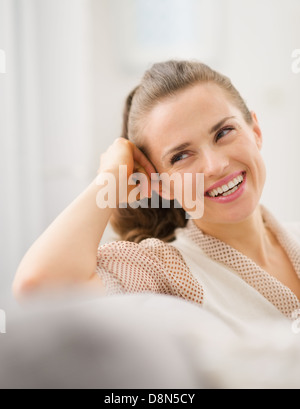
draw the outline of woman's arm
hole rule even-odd
[[[97,177],[78,198],[67,207],[31,247],[23,258],[17,271],[13,286],[14,295],[18,298],[43,290],[55,290],[77,285],[90,284],[92,288],[103,288],[103,284],[96,273],[97,265],[97,252],[101,239],[114,210],[110,208],[102,209],[97,196],[102,186],[97,185],[97,181],[101,173],[112,173],[116,179],[116,195],[117,203],[127,201],[129,196],[119,198],[119,167],[127,164],[127,177],[130,177],[136,168],[147,175],[150,183],[151,173],[155,173],[153,166],[144,155],[134,144],[127,140],[118,138],[101,157],[101,161]],[[128,185],[128,196],[134,186]],[[145,194],[151,194],[150,186]]]
[[[18,298],[40,289],[55,286],[59,288],[83,283],[93,280],[95,285],[102,286],[100,278],[94,281],[97,262],[97,250],[102,237],[114,209],[100,209],[97,205],[96,200],[97,194],[100,189],[95,179],[81,195],[64,210],[32,246],[28,251],[21,262],[16,274],[13,286],[14,295]]]

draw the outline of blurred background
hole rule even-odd
[[[172,58],[191,58],[201,60],[230,77],[252,110],[256,111],[264,136],[263,155],[267,165],[268,179],[262,201],[281,221],[300,221],[300,194],[297,190],[298,183],[300,142],[299,127],[300,97],[300,75],[292,72],[292,52],[300,47],[300,0],[45,0],[0,0],[0,50],[5,52],[5,72],[0,72],[0,186],[1,190],[0,211],[0,294],[10,294],[10,287],[18,265],[27,250],[49,225],[95,178],[101,155],[115,139],[120,136],[123,104],[127,95],[138,83],[145,70],[155,62]],[[114,234],[109,225],[101,243],[114,240]]]

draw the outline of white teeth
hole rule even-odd
[[[243,183],[244,177],[241,175],[239,176],[228,183],[228,185],[223,185],[223,186],[213,190],[208,193],[210,197],[215,197],[221,195],[225,197],[233,193],[238,189],[238,186],[242,181]]]
[[[226,185],[224,185],[222,186],[223,192],[227,192],[229,189],[230,188]]]
[[[237,186],[235,187],[231,190],[228,192],[223,194],[224,197],[232,194],[239,189],[238,188]]]

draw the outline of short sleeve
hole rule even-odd
[[[97,262],[97,274],[102,279],[107,295],[127,293],[143,293],[148,292],[178,296],[199,303],[203,303],[203,288],[192,275],[179,250],[171,245],[158,239],[151,238],[146,239],[139,243],[135,243],[124,241],[117,241],[103,245],[98,247]]]

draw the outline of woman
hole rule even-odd
[[[189,209],[182,202],[182,208],[175,208],[175,190],[170,190],[171,208],[162,207],[164,191],[158,182],[148,191],[141,187],[146,200],[157,193],[160,197],[160,208],[136,208],[100,209],[95,199],[99,190],[95,180],[54,222],[29,250],[20,264],[14,283],[14,290],[17,297],[51,288],[61,288],[80,285],[108,294],[134,292],[150,292],[174,295],[195,302],[235,325],[268,317],[291,317],[300,307],[300,245],[297,237],[283,226],[259,203],[266,178],[265,166],[261,155],[262,135],[255,113],[249,111],[245,103],[228,78],[197,62],[171,61],[154,65],[145,75],[140,84],[128,97],[124,114],[123,135],[102,155],[98,174],[112,173],[119,182],[119,165],[127,165],[127,178],[137,171],[146,174],[149,181],[152,173],[169,174],[204,173],[204,217],[193,220],[188,218]],[[122,240],[99,246],[104,231],[109,221]],[[118,197],[119,202],[128,201],[128,197]]]

